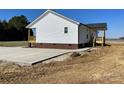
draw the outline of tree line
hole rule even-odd
[[[16,41],[27,40],[28,38],[28,31],[25,27],[29,24],[28,18],[27,20],[26,16],[22,15],[20,16],[15,16],[13,17],[9,20],[8,21],[4,20],[2,20],[4,21],[0,20],[0,41]]]

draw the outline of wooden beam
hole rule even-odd
[[[104,37],[102,37],[102,47],[104,47]]]
[[[94,35],[93,40],[93,47],[97,46],[96,45],[96,37]]]
[[[30,39],[30,29],[28,29],[28,42]]]
[[[106,36],[105,33],[105,29],[104,31],[104,46],[105,44]]]
[[[31,47],[31,42],[29,42],[30,40],[30,29],[28,29],[28,47]]]

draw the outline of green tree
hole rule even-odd
[[[1,20],[0,21],[0,31],[3,31],[4,29],[4,27]]]
[[[21,31],[25,30],[25,26],[28,25],[29,22],[28,22],[27,18],[23,15],[19,16],[15,16],[10,19],[8,23],[9,28],[15,28],[20,31]]]
[[[24,15],[20,15],[22,16],[16,16],[12,17],[9,21],[3,20],[2,22],[0,19],[0,41],[12,41],[23,40],[27,40],[28,38],[28,32],[26,28],[24,27],[27,26],[29,23],[27,19]]]
[[[20,32],[21,34],[19,35],[22,35],[23,40],[27,40],[28,32],[26,28],[25,28],[29,23],[27,19],[24,15],[20,15],[22,16],[15,16],[10,19],[8,23],[8,29],[13,30],[21,31]]]
[[[8,24],[6,20],[3,20],[2,22],[3,28],[4,26],[4,31],[7,31],[8,29]]]

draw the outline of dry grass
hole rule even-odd
[[[41,63],[31,66],[24,66],[22,67],[16,64],[12,63],[1,62],[0,65],[0,82],[3,83],[73,83],[71,84],[76,83],[124,83],[124,56],[123,58],[124,50],[124,46],[120,46],[115,45],[117,46],[110,46],[102,48],[98,48],[97,50],[90,51],[81,56],[75,57],[72,58],[62,62],[53,62],[46,64],[41,64]]]
[[[0,43],[0,47],[13,47],[22,46],[27,47],[28,46],[28,42],[26,41],[1,41]]]

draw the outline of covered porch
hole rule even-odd
[[[32,29],[28,28],[28,43],[30,48],[34,43],[36,43],[36,29],[34,28]]]
[[[91,28],[91,29],[97,33],[97,35],[93,37],[93,47],[94,47],[99,44],[102,46],[105,46],[106,38],[106,37],[107,23],[98,23],[94,24],[87,24],[87,26]],[[100,32],[100,36],[99,34]]]

